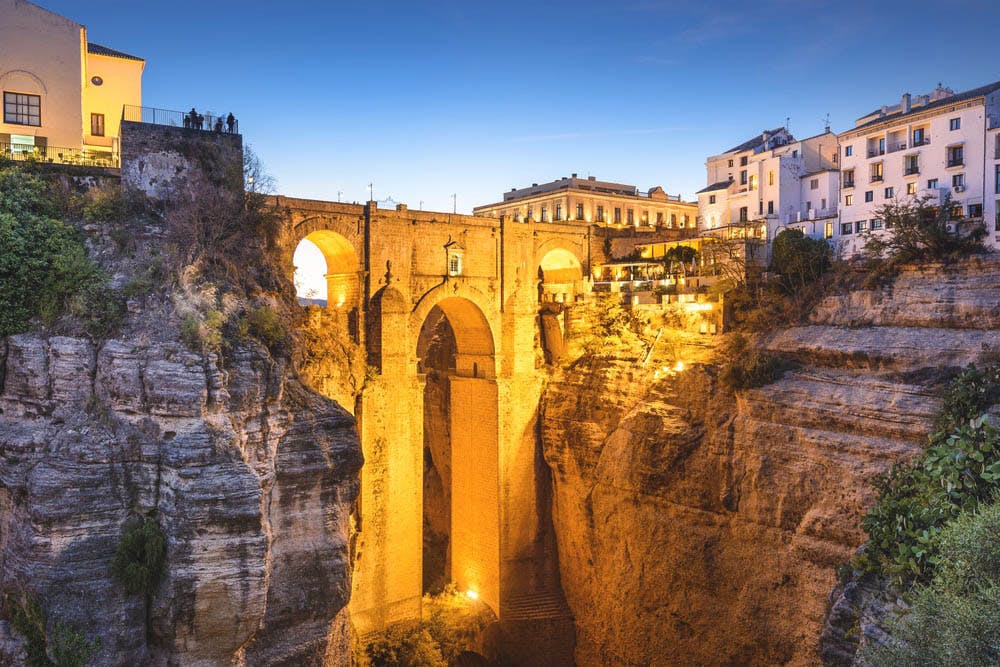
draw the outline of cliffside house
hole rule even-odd
[[[3,96],[3,116],[0,125],[0,157],[19,159],[31,157],[44,161],[118,167],[120,143],[119,127],[125,105],[140,107],[142,102],[141,85],[145,61],[139,57],[88,41],[86,27],[25,0],[0,0],[0,90]]]

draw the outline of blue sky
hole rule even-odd
[[[577,173],[647,187],[658,185],[689,198],[705,183],[704,159],[790,118],[790,130],[800,138],[820,132],[828,112],[834,131],[847,129],[857,116],[898,99],[902,92],[926,93],[940,81],[958,91],[1000,79],[1000,54],[995,35],[1000,13],[997,0],[849,0],[759,0],[755,2],[646,0],[607,2],[348,1],[214,2],[95,0],[36,0],[39,4],[87,25],[91,40],[145,57],[144,104],[166,108],[236,113],[247,141],[263,160],[284,194],[343,201],[367,200],[367,183],[374,182],[376,199],[391,198],[428,209],[451,210],[453,192],[460,212],[500,199],[503,190]]]

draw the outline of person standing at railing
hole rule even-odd
[[[201,131],[204,127],[204,116],[201,114],[197,114],[196,117],[196,128]]]
[[[215,133],[222,133],[223,127],[223,120],[221,116],[216,118],[214,125],[214,129]]]
[[[226,124],[228,129],[228,133],[233,134],[235,126],[236,121],[234,115],[230,112],[227,117]]]
[[[194,107],[193,106],[188,115],[188,126],[192,129],[197,129],[198,115]]]

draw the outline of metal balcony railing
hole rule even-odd
[[[119,155],[110,149],[79,149],[49,146],[31,146],[13,143],[0,142],[0,159],[22,162],[31,162],[51,164],[78,165],[82,166],[116,168],[120,167]]]
[[[124,105],[122,120],[147,124],[177,127],[196,130],[232,134],[240,134],[239,121],[233,116],[233,123],[229,123],[229,115],[217,115],[199,112],[194,109],[186,112],[130,105]]]
[[[964,166],[964,159],[949,159],[947,162],[947,167],[951,168],[952,167],[957,167]]]

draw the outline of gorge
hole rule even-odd
[[[114,335],[91,335],[69,319],[5,337],[0,355],[0,574],[6,595],[0,654],[16,665],[33,651],[23,618],[29,597],[43,609],[42,640],[50,645],[70,629],[94,643],[93,665],[351,664],[353,646],[390,625],[420,618],[425,596],[452,580],[486,617],[461,650],[521,664],[815,664],[836,569],[865,541],[860,519],[874,498],[871,477],[920,452],[940,403],[941,377],[1000,345],[1000,296],[993,256],[905,269],[890,286],[829,294],[804,323],[756,335],[748,344],[792,362],[781,377],[757,387],[735,388],[724,379],[732,335],[693,334],[679,311],[629,317],[614,297],[588,293],[585,275],[603,245],[588,229],[499,224],[466,216],[288,199],[266,200],[278,222],[251,227],[240,213],[236,278],[188,263],[151,274],[148,268],[172,261],[175,230],[182,224],[203,224],[209,196],[233,185],[212,181],[212,169],[237,159],[223,137],[210,147],[187,145],[164,129],[122,125],[130,147],[122,177],[169,211],[66,214],[125,300],[124,320]],[[133,517],[155,517],[165,536],[165,573],[148,596],[126,595],[110,572],[123,528]],[[291,280],[293,250],[304,239],[313,239],[327,260],[327,308],[298,306]],[[116,202],[119,183],[109,176],[86,196]],[[844,639],[850,628],[828,627],[824,635]]]

